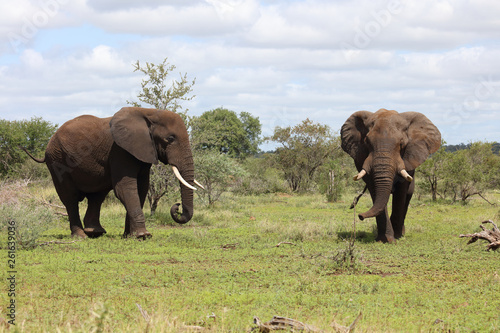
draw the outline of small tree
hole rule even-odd
[[[302,123],[295,126],[286,128],[276,127],[273,136],[267,139],[279,143],[283,146],[277,148],[275,154],[275,162],[277,167],[283,171],[291,190],[295,192],[307,189],[316,172],[328,159],[333,153],[336,147],[333,134],[328,126],[315,123],[306,118]]]
[[[50,138],[56,131],[58,126],[44,120],[40,117],[32,117],[31,120],[11,121],[0,119],[0,175],[5,176],[15,174],[19,175],[22,164],[27,159],[27,155],[19,147],[23,147],[27,149],[32,153],[36,155],[43,154],[45,150]]]
[[[442,143],[441,148],[429,158],[421,165],[417,168],[417,172],[423,177],[421,178],[425,180],[424,184],[428,185],[426,186],[430,191],[433,201],[437,201],[438,191],[438,187],[439,183],[445,179],[446,175],[446,167],[451,157],[451,153],[447,152],[445,145],[446,142],[443,139]]]
[[[223,108],[218,108],[213,110],[204,112],[200,117],[192,117],[190,121],[192,143],[195,148],[199,150],[203,149],[216,150],[229,156],[243,159],[248,156],[255,155],[259,150],[261,127],[259,119],[246,112],[241,112],[239,116],[233,111]]]
[[[354,172],[353,169],[353,160],[340,148],[340,137],[335,137],[335,148],[332,152],[332,154],[329,158],[319,170],[317,180],[320,192],[326,196],[328,202],[336,202],[340,200],[347,186],[351,181],[351,177]]]
[[[219,200],[221,195],[225,192],[229,191],[238,181],[244,174],[243,168],[238,164],[237,160],[230,158],[227,154],[223,154],[215,150],[205,150],[201,151],[197,150],[195,154],[194,159],[197,166],[196,173],[196,178],[204,184],[205,190],[197,192],[201,198],[206,199],[209,205],[212,205]]]
[[[187,74],[180,74],[180,81],[174,80],[168,80],[168,76],[177,66],[169,64],[166,57],[163,62],[157,65],[146,62],[146,66],[141,66],[138,60],[134,65],[134,72],[138,71],[143,73],[147,78],[142,80],[141,86],[142,90],[137,96],[139,101],[147,104],[157,109],[168,110],[179,113],[186,122],[187,119],[186,114],[188,109],[181,113],[182,107],[180,102],[192,100],[195,96],[189,96],[193,89],[195,82],[194,78],[190,83],[187,78]],[[148,200],[150,205],[151,215],[154,215],[160,199],[168,193],[171,185],[175,184],[175,179],[170,170],[164,165],[160,163],[151,167],[150,184],[148,194]],[[126,100],[128,104],[138,107],[143,106],[138,102]]]

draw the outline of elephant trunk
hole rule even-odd
[[[386,160],[379,164],[374,164],[372,169],[373,177],[374,193],[372,193],[373,201],[373,206],[366,212],[359,214],[360,221],[368,218],[375,217],[381,214],[385,211],[392,189],[394,179],[396,172],[396,168],[392,164],[388,158],[379,158],[379,160]]]
[[[172,206],[170,212],[172,217],[174,221],[180,224],[184,224],[190,221],[193,215],[193,189],[187,186],[180,182],[181,189],[182,213],[179,213],[179,208],[181,204],[177,203]],[[180,173],[182,178],[189,184],[194,184],[194,168],[192,162],[191,162],[189,167],[181,169]]]

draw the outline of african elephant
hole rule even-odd
[[[97,237],[107,232],[100,224],[100,206],[111,189],[126,208],[126,215],[124,236],[134,236],[140,238],[151,237],[145,226],[145,219],[142,209],[148,192],[150,167],[160,161],[171,166],[180,182],[182,205],[182,213],[178,213],[179,203],[173,205],[170,214],[177,223],[186,223],[193,217],[193,184],[200,186],[194,179],[194,165],[187,130],[181,117],[174,112],[132,107],[124,107],[111,118],[99,118],[88,115],[80,116],[63,124],[50,139],[43,159],[37,159],[27,152],[35,161],[46,164],[51,174],[56,191],[67,210],[72,235],[80,237]],[[88,207],[84,219],[84,228],[80,218],[78,205],[86,197],[88,201]]]
[[[407,212],[408,206],[414,191],[414,184],[413,179],[416,168],[427,159],[429,155],[437,151],[441,144],[441,134],[434,124],[423,114],[416,112],[407,112],[399,113],[392,110],[381,109],[374,113],[367,111],[359,111],[352,114],[346,121],[341,129],[341,135],[342,147],[354,160],[358,173],[354,180],[364,179],[374,205],[366,212],[359,214],[361,220],[372,217],[376,217],[378,233],[377,241],[388,242],[393,242],[404,235],[405,231],[404,222]],[[388,217],[387,204],[391,193],[393,193],[392,216]]]

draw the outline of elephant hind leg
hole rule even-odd
[[[96,238],[101,236],[106,233],[106,230],[101,226],[100,221],[100,212],[101,206],[106,197],[106,196],[109,191],[103,191],[105,192],[93,193],[87,195],[88,202],[88,206],[84,220],[84,224],[85,226],[84,231],[87,236],[91,238]]]
[[[79,212],[79,202],[82,198],[82,193],[72,186],[65,183],[63,187],[63,183],[54,182],[55,187],[59,197],[62,202],[66,208],[70,225],[70,228],[72,237],[86,238],[87,236],[84,231]]]
[[[61,200],[65,206],[68,214],[68,218],[70,223],[70,228],[72,237],[86,238],[87,236],[84,231],[82,223],[80,218],[78,204],[79,203],[78,198],[75,197],[74,199],[66,197],[65,198],[61,198]]]

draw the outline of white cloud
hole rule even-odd
[[[189,104],[190,114],[195,115],[222,105],[238,112],[247,111],[260,117],[268,134],[275,125],[292,125],[308,117],[337,129],[352,112],[363,109],[375,111],[382,107],[423,112],[439,125],[447,142],[456,143],[475,138],[499,140],[491,124],[500,120],[496,111],[500,105],[500,70],[498,66],[500,22],[496,15],[500,10],[500,2],[491,0],[465,1],[424,1],[384,0],[338,1],[302,0],[298,1],[216,0],[163,1],[155,0],[137,1],[55,0],[33,1],[19,0],[19,6],[0,5],[1,32],[20,31],[24,18],[32,18],[45,1],[62,1],[57,14],[37,30],[44,31],[44,39],[37,32],[13,55],[8,39],[0,39],[0,54],[10,54],[0,58],[0,103],[1,117],[16,119],[40,115],[54,122],[61,123],[79,114],[88,113],[105,116],[110,115],[136,96],[140,86],[141,75],[133,72],[132,63],[136,60],[159,63],[166,57],[177,66],[176,72],[187,72],[189,77],[197,79],[194,88],[197,98]],[[65,27],[73,27],[72,33],[78,33],[81,24],[94,28],[81,31],[101,34],[97,38],[87,37],[78,45],[79,35],[74,35],[71,42],[49,38],[51,31],[64,31]]]

